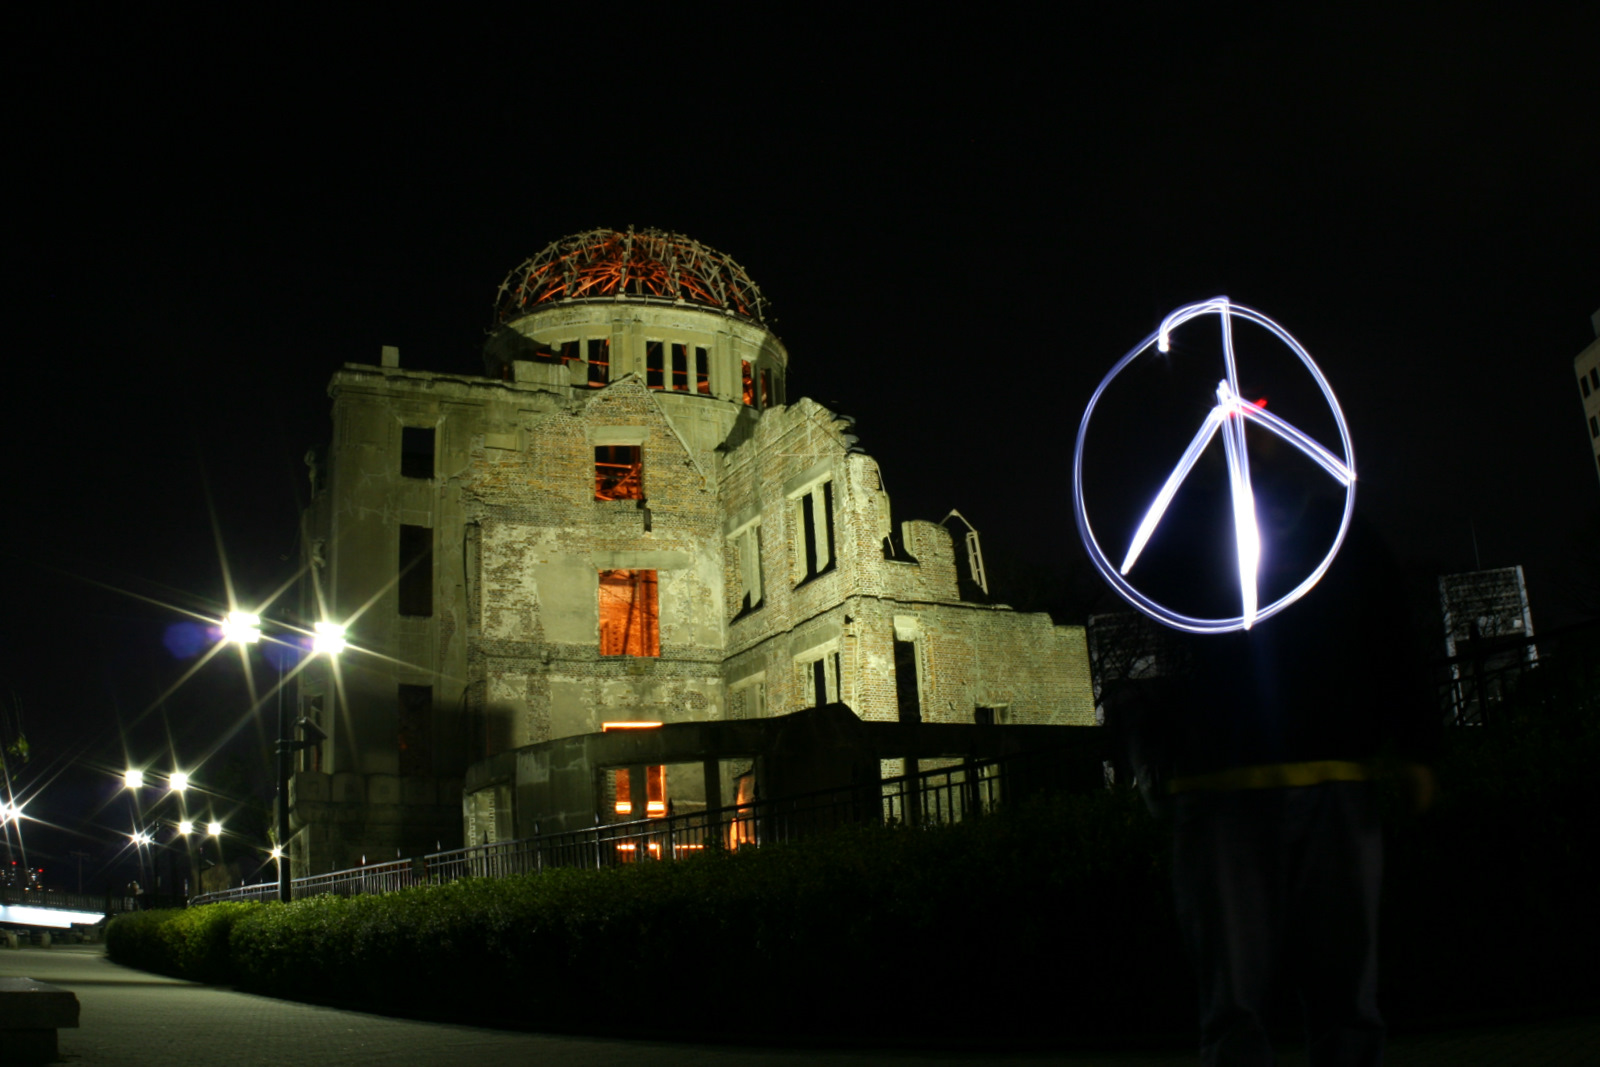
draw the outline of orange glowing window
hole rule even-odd
[[[599,572],[599,621],[600,653],[604,656],[656,657],[660,655],[657,586],[657,572],[653,570],[608,570]]]
[[[590,339],[586,341],[588,372],[587,385],[592,388],[601,388],[609,382],[609,339]]]
[[[642,446],[595,446],[595,500],[643,500],[642,483]]]
[[[709,371],[709,351],[703,347],[695,347],[695,369],[696,391],[702,395],[711,395],[711,387]]]
[[[646,383],[648,388],[655,390],[661,390],[665,388],[665,347],[662,341],[655,340],[646,340]]]
[[[645,766],[646,804],[646,817],[654,818],[665,817],[667,813],[666,796],[666,777],[664,765]],[[626,768],[616,768],[613,773],[616,800],[613,808],[618,815],[634,815],[630,770]]]
[[[755,385],[750,362],[742,359],[741,363],[742,383],[742,401],[747,406],[755,406]]]

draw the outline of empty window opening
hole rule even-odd
[[[585,342],[587,350],[587,385],[592,388],[601,388],[609,382],[609,351],[610,343],[609,339],[589,339]]]
[[[642,446],[632,445],[595,446],[595,500],[643,500],[642,485]]]
[[[1594,367],[1590,369],[1588,376],[1592,385],[1597,389],[1600,389],[1600,367]]]
[[[432,479],[435,473],[435,446],[436,432],[434,427],[401,427],[401,475],[407,478]]]
[[[989,707],[979,706],[974,708],[974,722],[978,725],[996,725],[1003,724],[1009,720],[1008,708],[1003,706],[997,707]]]
[[[760,372],[760,408],[765,409],[770,407],[773,402],[773,396],[771,388],[771,373],[770,368],[762,368]]]
[[[1579,379],[1583,398],[1588,398],[1591,393],[1591,388],[1589,380],[1587,376],[1580,376]]]
[[[582,361],[582,342],[578,340],[568,340],[557,343],[554,347],[564,366],[576,361]]]
[[[803,558],[799,561],[803,567],[798,581],[803,582],[831,570],[834,562],[833,497],[830,480],[799,496],[796,507],[798,524],[802,542]]]
[[[665,372],[664,367],[665,347],[662,341],[654,340],[647,340],[646,345],[646,355],[647,387],[656,390],[662,390],[665,386]]]
[[[729,691],[729,719],[756,719],[765,717],[765,685],[763,676],[752,682],[741,683]]]
[[[757,522],[733,538],[738,560],[740,601],[736,614],[741,615],[760,606],[763,599],[763,580],[761,564],[761,549],[760,526]]]
[[[672,343],[671,348],[671,387],[673,391],[686,392],[690,391],[690,372],[688,350],[688,346],[681,343]]]
[[[801,691],[806,706],[817,707],[842,701],[842,659],[836,648],[817,658],[799,664],[801,675]]]
[[[745,406],[755,406],[755,384],[751,364],[748,360],[741,360],[742,392],[742,401]]]
[[[599,572],[599,625],[600,653],[604,656],[656,657],[660,655],[657,576],[656,570],[608,570]]]
[[[918,674],[916,641],[904,641],[897,638],[894,643],[895,681],[900,723],[921,721],[920,690]]]
[[[711,395],[711,386],[709,368],[709,353],[707,348],[696,346],[695,351],[695,370],[696,392],[701,395]]]
[[[400,615],[424,617],[433,615],[433,551],[432,530],[427,527],[401,524],[399,532],[399,545],[398,610]]]
[[[646,807],[643,817],[658,818],[665,817],[667,813],[666,778],[666,769],[664,765],[650,765],[645,767]],[[630,768],[616,768],[613,773],[615,795],[614,812],[620,816],[641,817],[636,815],[633,802]]]
[[[1600,440],[1600,419],[1592,415],[1589,420],[1591,428],[1592,437]]]
[[[426,776],[432,774],[432,686],[400,684],[398,688],[399,699],[397,741],[399,760],[398,773],[405,776]]]

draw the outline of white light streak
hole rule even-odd
[[[0,905],[0,923],[30,926],[40,926],[65,929],[73,925],[94,925],[106,919],[104,913],[79,911],[19,905]]]
[[[1138,609],[1168,626],[1198,634],[1247,630],[1298,600],[1326,573],[1343,542],[1353,513],[1355,476],[1352,445],[1345,418],[1328,383],[1307,352],[1283,327],[1259,312],[1219,297],[1180,307],[1165,317],[1157,330],[1125,355],[1102,380],[1087,405],[1078,433],[1073,478],[1074,508],[1080,535],[1094,565],[1118,593]],[[1220,316],[1225,377],[1216,387],[1217,400],[1135,530],[1121,567],[1114,569],[1095,537],[1085,506],[1082,481],[1084,444],[1094,408],[1113,379],[1154,344],[1158,352],[1170,352],[1171,330],[1205,313]],[[1126,578],[1164,517],[1176,493],[1220,428],[1228,471],[1241,607],[1238,617],[1200,618],[1173,611],[1137,590]],[[1258,572],[1263,549],[1258,525],[1244,428],[1245,420],[1253,421],[1306,455],[1346,489],[1346,501],[1340,526],[1324,558],[1303,581],[1288,593],[1264,607],[1258,603]],[[1231,324],[1235,317],[1262,326],[1284,343],[1309,371],[1325,397],[1336,424],[1343,453],[1342,458],[1282,418],[1244,400],[1239,391]]]

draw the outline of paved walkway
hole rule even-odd
[[[428,1023],[299,1004],[155,976],[108,962],[100,946],[0,950],[0,976],[27,976],[74,990],[81,1004],[81,1029],[60,1032],[59,1046],[66,1065],[133,1067],[304,1064],[313,1067],[402,1064],[567,1067],[625,1064],[631,1067],[857,1067],[919,1064],[1078,1067],[1193,1067],[1196,1060],[1184,1052],[1107,1054],[1076,1053],[999,1055],[764,1048],[541,1035]],[[1394,1067],[1477,1067],[1481,1065],[1591,1067],[1600,1062],[1600,1017],[1544,1024],[1504,1026],[1396,1038],[1387,1061]],[[1283,1067],[1305,1067],[1303,1053],[1284,1055]]]

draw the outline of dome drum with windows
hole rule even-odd
[[[512,270],[498,288],[493,328],[483,351],[488,375],[506,380],[559,378],[565,384],[599,389],[632,374],[653,390],[687,394],[759,409],[783,403],[788,355],[768,325],[766,299],[744,268],[728,256],[684,235],[656,229],[594,229],[554,241]]]

